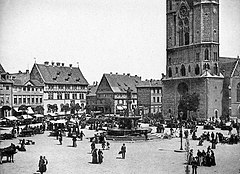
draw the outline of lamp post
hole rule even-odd
[[[179,114],[180,118],[180,127],[181,125],[180,132],[181,143],[180,146],[180,150],[183,150],[182,145],[182,119],[183,113],[182,110]]]

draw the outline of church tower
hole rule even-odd
[[[163,82],[164,86],[163,107],[164,115],[178,115],[178,104],[180,97],[186,93],[198,93],[200,96],[200,103],[198,112],[192,114],[197,114],[196,117],[204,119],[211,117],[219,117],[222,111],[221,104],[221,93],[223,78],[219,71],[219,0],[167,0],[167,7],[166,11],[167,23],[167,39],[166,76]],[[190,116],[186,112],[185,116]]]

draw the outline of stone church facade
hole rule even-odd
[[[219,0],[167,0],[167,54],[166,75],[163,81],[163,114],[166,118],[170,116],[177,117],[179,112],[178,109],[178,104],[181,97],[185,93],[196,93],[200,95],[200,102],[198,111],[190,114],[198,119],[218,118],[222,115],[222,101],[223,76],[219,70]],[[184,113],[185,117],[189,116],[189,114]]]

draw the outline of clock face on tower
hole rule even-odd
[[[180,13],[181,17],[184,17],[188,15],[188,11],[186,6],[184,5],[182,5],[180,9]]]

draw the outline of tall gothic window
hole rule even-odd
[[[198,75],[200,74],[200,68],[198,64],[197,64],[195,68],[195,74]]]
[[[200,60],[200,53],[196,53],[196,61],[199,62]]]
[[[178,67],[175,68],[176,74],[178,74]]]
[[[237,102],[240,102],[240,83],[238,83],[237,88]]]
[[[209,51],[207,47],[205,50],[205,60],[209,60]]]
[[[182,76],[186,76],[186,70],[184,65],[182,65],[181,68],[181,74]]]
[[[170,66],[168,69],[168,73],[169,77],[172,77],[172,70]]]
[[[206,69],[209,70],[210,69],[210,65],[207,63],[206,62],[203,66],[203,69],[206,70]]]
[[[218,67],[216,62],[214,65],[214,74],[216,74],[217,76],[218,72]]]
[[[183,46],[183,29],[180,29],[179,34],[179,46]]]
[[[191,66],[189,64],[188,69],[189,74],[191,71]]]
[[[187,31],[185,34],[185,45],[189,45],[189,33]]]
[[[169,9],[172,10],[172,0],[169,0]]]

